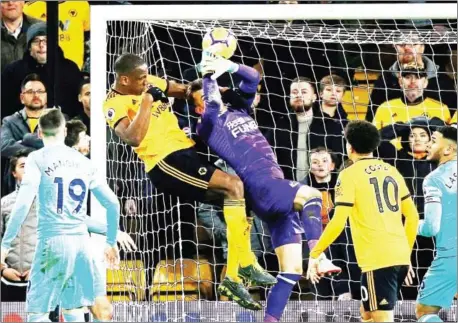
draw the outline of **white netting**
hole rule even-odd
[[[197,78],[196,65],[201,59],[200,41],[203,35],[210,27],[223,26],[232,30],[238,38],[238,48],[233,60],[252,66],[257,65],[263,74],[261,101],[257,108],[256,119],[275,149],[287,178],[296,176],[294,145],[285,145],[284,137],[291,142],[297,139],[297,131],[290,128],[294,117],[288,106],[290,82],[299,75],[309,77],[316,84],[325,76],[334,73],[344,78],[348,86],[342,102],[349,119],[364,119],[375,80],[384,71],[388,71],[397,58],[393,43],[415,44],[420,41],[426,45],[425,55],[442,68],[436,71],[440,78],[450,78],[450,87],[433,90],[440,99],[450,105],[455,94],[455,105],[448,108],[456,111],[456,66],[450,62],[456,58],[457,21],[424,21],[420,28],[418,21],[296,21],[292,22],[244,21],[141,21],[109,21],[107,27],[108,88],[113,81],[113,63],[118,55],[127,51],[141,55],[146,59],[151,73],[181,82],[186,82]],[[129,289],[120,288],[113,300],[131,300],[138,310],[147,312],[146,319],[175,321],[201,319],[205,321],[232,320],[252,320],[254,316],[244,317],[244,312],[229,305],[211,301],[221,300],[215,291],[224,266],[225,244],[225,227],[217,210],[209,206],[182,204],[177,200],[156,192],[147,178],[142,166],[129,147],[119,141],[111,130],[107,130],[107,160],[109,180],[125,206],[123,221],[125,230],[135,237],[140,249],[137,253],[126,255],[126,265],[136,267],[115,275],[111,285],[128,285]],[[337,302],[301,302],[307,300],[334,300],[346,291],[351,291],[356,300],[359,296],[359,275],[353,255],[351,240],[346,232],[336,243],[331,255],[344,269],[344,275],[338,279],[330,280],[317,290],[303,279],[294,292],[286,316],[289,320],[343,320],[358,321],[357,303]],[[268,233],[260,222],[255,222],[252,240],[260,262],[273,272],[277,270],[276,259],[271,249]],[[186,103],[175,99],[173,107],[183,129],[195,138],[196,115]],[[414,264],[421,277],[431,261],[434,245],[430,239],[423,239],[414,252]],[[413,307],[405,306],[396,310],[397,320],[414,320]],[[402,296],[404,300],[414,299],[418,283],[410,288],[403,287]],[[218,159],[204,145],[197,145],[200,152],[211,163]],[[414,199],[422,199],[415,194],[419,179],[415,170],[411,179]],[[268,293],[263,289],[255,289],[252,294],[264,301]],[[141,301],[158,301],[151,309]],[[344,160],[342,152],[337,152],[337,164]],[[315,133],[319,137],[333,136],[327,133]],[[181,300],[199,300],[193,304]],[[442,26],[432,30],[432,24]],[[308,260],[305,252],[304,267]],[[402,158],[396,155],[396,163]],[[136,207],[128,210],[132,203]]]

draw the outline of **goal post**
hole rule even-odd
[[[107,136],[106,123],[102,108],[108,87],[113,75],[112,67],[115,57],[126,49],[148,57],[148,66],[153,74],[158,69],[166,72],[164,77],[185,83],[184,70],[200,61],[198,38],[215,25],[230,28],[240,41],[251,42],[257,57],[246,57],[236,52],[235,56],[243,60],[258,61],[262,56],[258,49],[262,45],[279,42],[288,49],[301,49],[301,43],[314,42],[348,44],[357,44],[362,54],[361,44],[391,45],[403,35],[406,43],[417,37],[427,44],[457,44],[457,5],[453,3],[396,3],[390,4],[313,4],[291,5],[171,5],[91,6],[91,116],[91,157],[102,174],[107,174],[107,145],[110,140]],[[215,313],[219,305],[197,302],[198,313],[192,302],[177,301],[172,305],[165,305],[166,318],[174,320],[192,319],[194,314],[204,321],[259,319],[258,313],[251,318],[239,318],[242,312],[226,304],[221,307],[224,314]],[[299,321],[297,313],[302,313],[302,319],[314,321],[328,320],[330,315],[340,319],[358,319],[358,305],[354,302],[337,304],[320,300],[309,307],[302,305],[300,296],[299,301],[287,306],[295,315],[286,314],[285,321]],[[412,26],[398,30],[396,20],[454,20],[449,29],[439,31]],[[133,301],[131,310],[147,320],[160,321],[164,319],[155,307]],[[151,193],[150,200],[168,210],[180,208],[172,200],[159,194]],[[104,222],[106,214],[99,202],[92,199],[90,215]],[[156,209],[140,209],[142,220],[157,221]],[[400,315],[413,313],[413,302],[400,304],[395,311]],[[124,305],[115,307],[115,318],[125,321],[130,317]],[[94,248],[98,254],[102,255],[104,237],[94,236]],[[295,57],[277,57],[277,61],[286,61],[297,74]],[[285,100],[285,88],[277,93],[274,89],[266,88],[267,93]],[[174,37],[179,33],[185,38],[188,49],[174,42]],[[375,20],[376,24],[365,30],[359,20]],[[339,21],[356,20],[356,24],[325,24],[329,20]],[[391,29],[382,28],[378,23],[384,20],[393,21]],[[156,33],[159,29],[166,30],[168,38],[163,40]],[[167,65],[172,65],[179,71],[173,75],[168,74]],[[178,241],[172,240],[172,247],[181,249],[182,237]],[[309,69],[328,68],[312,63]],[[123,45],[113,51],[113,45],[119,41]],[[142,166],[132,158],[136,171]],[[273,114],[277,112],[267,109],[262,113]],[[447,312],[449,320],[456,312]],[[182,225],[178,216],[178,228]],[[116,312],[120,308],[124,316]],[[120,167],[129,167],[127,162]],[[299,24],[288,24],[294,20]],[[295,75],[289,78],[309,75]],[[365,69],[366,76],[371,70]],[[263,76],[272,78],[272,74]],[[197,208],[193,204],[195,214]],[[177,281],[176,285],[184,283]]]

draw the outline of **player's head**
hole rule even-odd
[[[350,159],[357,159],[361,155],[370,155],[376,150],[380,143],[380,135],[378,130],[373,124],[363,120],[359,120],[355,121],[352,121],[348,123],[345,129],[345,138],[347,142],[346,147],[347,153]]]
[[[399,75],[399,84],[404,93],[405,96],[409,102],[413,102],[422,96],[423,96],[424,90],[428,85],[427,75],[425,69],[421,67],[417,67],[415,62],[402,66],[400,74]]]
[[[21,90],[20,99],[25,108],[31,110],[41,110],[46,106],[47,102],[47,94],[45,85],[41,79],[38,74],[33,73],[26,76],[22,82],[21,86]]]
[[[71,120],[66,123],[67,135],[65,138],[65,144],[68,146],[73,148],[77,150],[85,156],[89,155],[90,149],[90,137],[87,133],[87,128],[83,122],[79,120]]]
[[[91,110],[90,102],[91,104],[90,97],[91,93],[90,78],[88,77],[84,77],[79,86],[78,99],[81,104],[82,104],[85,114],[90,117],[90,108]]]
[[[195,113],[199,115],[203,114],[205,108],[204,101],[203,96],[204,98],[203,91],[203,83],[202,79],[196,79],[188,84],[187,92],[187,96],[188,100],[194,107]]]
[[[324,147],[318,147],[311,150],[310,154],[310,158],[311,172],[315,177],[316,181],[322,181],[327,179],[331,173],[331,172],[335,170],[336,164],[334,160],[332,152]]]
[[[294,112],[301,113],[310,109],[317,98],[314,86],[310,78],[304,77],[296,77],[292,82],[290,86],[290,105]]]
[[[43,140],[45,144],[49,140],[53,140],[58,141],[64,143],[65,138],[66,134],[66,122],[64,116],[60,110],[61,109],[54,108],[50,109],[45,109],[39,120],[39,135]]]
[[[320,97],[322,101],[322,105],[331,107],[336,105],[341,102],[346,89],[346,81],[341,77],[337,75],[332,74],[322,78],[320,81],[319,86]]]
[[[452,126],[445,126],[440,128],[432,134],[431,142],[429,144],[427,148],[427,160],[434,161],[438,162],[439,161],[447,160],[455,158],[457,153],[457,131],[456,127]]]
[[[10,160],[9,165],[11,172],[12,175],[15,179],[17,184],[20,184],[22,180],[24,173],[25,166],[26,160],[30,152],[30,150],[26,149],[21,149],[13,155]]]
[[[144,59],[137,55],[129,53],[124,53],[116,59],[114,68],[116,75],[116,87],[121,89],[124,93],[122,94],[137,95],[141,95],[145,90],[147,86],[148,67]]]

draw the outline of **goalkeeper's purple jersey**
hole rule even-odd
[[[251,100],[247,101],[247,106],[234,106],[228,107],[227,111],[220,113],[220,107],[222,103],[217,83],[209,78],[205,77],[203,81],[205,100],[205,110],[201,122],[198,126],[197,130],[199,135],[215,153],[229,164],[233,168],[244,183],[247,190],[253,184],[265,178],[283,178],[283,173],[278,164],[272,148],[259,129],[257,124],[249,114]]]

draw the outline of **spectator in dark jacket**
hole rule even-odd
[[[31,25],[40,22],[38,20],[23,14],[24,1],[1,1],[1,18],[2,22],[1,27],[1,70],[2,72],[7,65],[15,61],[22,59],[26,46],[26,35],[27,31]]]
[[[46,86],[48,86],[47,56],[47,48],[46,23],[38,23],[31,26],[27,32],[27,48],[22,59],[6,66],[2,73],[1,83],[2,97],[1,99],[2,111],[6,116],[12,114],[21,108],[21,103],[19,99],[20,90],[20,86],[25,77],[32,73],[38,74]],[[78,85],[80,84],[82,75],[75,63],[69,60],[64,58],[62,50],[59,49],[57,58],[59,69],[58,78],[54,81],[57,83],[56,98],[55,104],[61,107],[62,111],[70,117],[76,116],[81,106],[78,100]]]
[[[446,75],[444,67],[437,66],[434,61],[424,55],[425,45],[417,41],[412,44],[412,39],[402,43],[394,45],[397,52],[397,59],[392,66],[381,74],[374,84],[374,88],[371,94],[368,109],[365,120],[372,121],[379,106],[385,102],[397,98],[403,97],[403,93],[398,80],[400,69],[401,66],[414,63],[418,65],[419,68],[423,68],[426,72],[428,83],[427,87],[424,92],[424,97],[429,97],[438,101],[448,106],[452,115],[457,108],[457,95],[455,85],[453,79]]]
[[[1,154],[3,165],[6,165],[7,160],[16,154],[19,150],[26,149],[30,149],[34,150],[43,147],[42,140],[38,138],[37,131],[38,120],[47,103],[47,96],[46,89],[44,85],[37,74],[31,74],[24,79],[23,83],[20,87],[22,92],[20,95],[20,100],[23,105],[23,109],[3,119],[1,130]],[[4,178],[4,182],[2,186],[2,192],[6,194],[14,191],[14,182],[10,174],[11,172],[3,169]]]
[[[76,117],[78,119],[83,122],[87,129],[87,134],[90,135],[90,120],[91,102],[90,98],[91,94],[91,89],[90,78],[87,76],[85,76],[79,85],[79,89],[78,100],[81,104],[82,108],[80,108]]]

